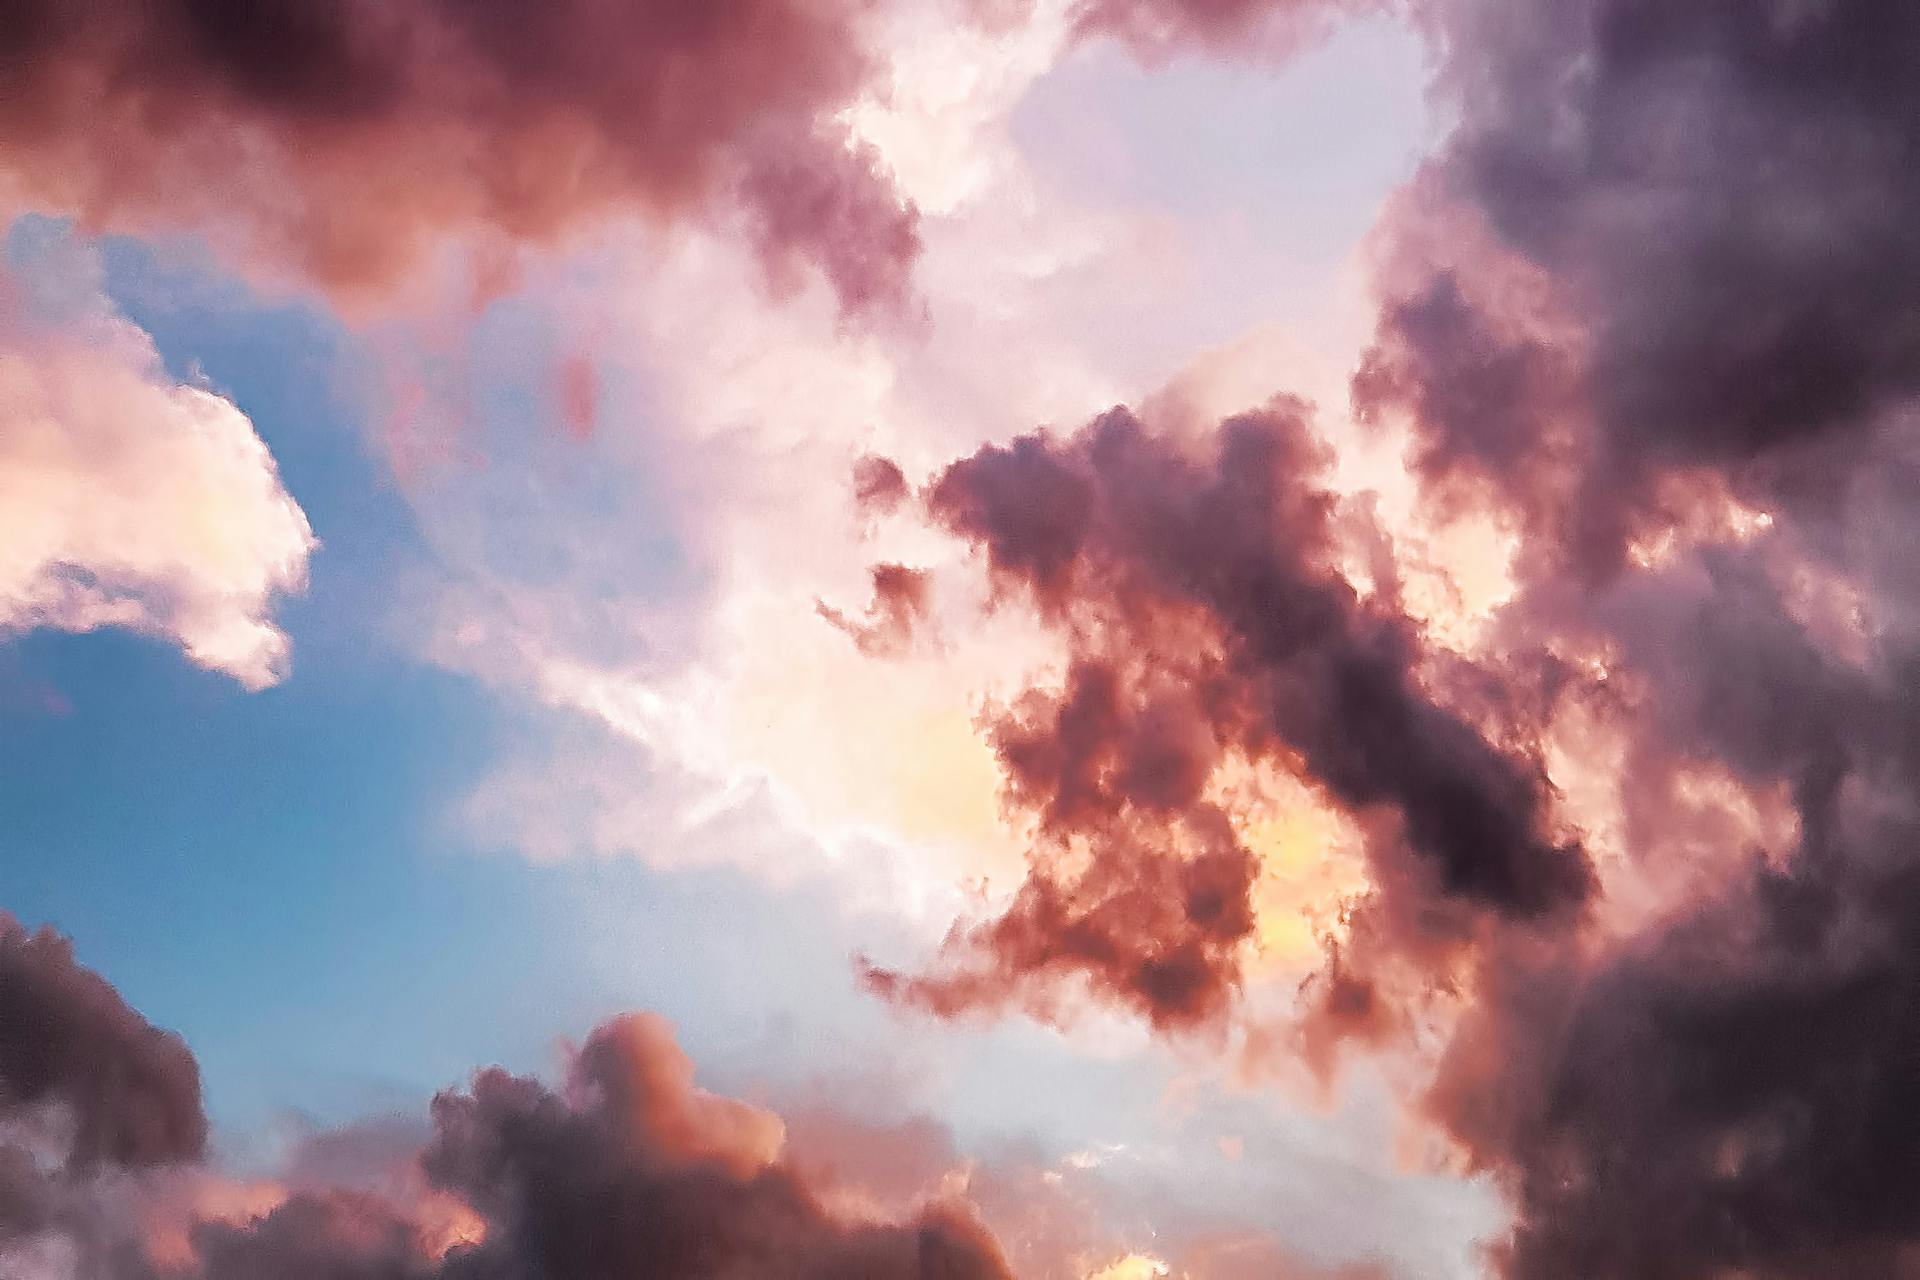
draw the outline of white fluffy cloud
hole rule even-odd
[[[213,391],[170,378],[148,334],[118,313],[100,290],[98,264],[86,252],[65,245],[22,273],[0,273],[0,633],[45,627],[75,632],[116,625],[171,640],[194,662],[258,690],[286,674],[290,642],[271,620],[275,597],[302,589],[315,540],[305,515],[280,482],[274,460],[242,411]]]

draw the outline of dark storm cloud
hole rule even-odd
[[[541,1275],[560,1278],[636,1274],[665,1276],[913,1277],[928,1280],[989,1280],[1007,1275],[992,1244],[971,1220],[933,1210],[903,1225],[845,1224],[832,1217],[794,1171],[777,1159],[780,1129],[770,1114],[693,1090],[690,1067],[656,1019],[622,1019],[595,1031],[577,1059],[567,1101],[533,1081],[490,1070],[477,1076],[470,1091],[441,1095],[434,1104],[435,1136],[423,1159],[430,1178],[471,1201],[490,1225],[486,1244],[448,1260],[448,1277]]]
[[[1920,1266],[1920,1131],[1916,1131],[1920,812],[1912,697],[1915,581],[1895,566],[1916,535],[1910,503],[1911,410],[1920,387],[1920,129],[1920,9],[1898,2],[1437,0],[1420,8],[1443,42],[1442,87],[1459,109],[1459,125],[1388,225],[1389,241],[1430,240],[1388,269],[1378,342],[1354,381],[1360,408],[1404,412],[1413,428],[1413,462],[1437,498],[1473,481],[1523,514],[1522,592],[1499,622],[1509,650],[1604,652],[1626,717],[1628,853],[1691,887],[1641,926],[1552,948],[1501,938],[1479,958],[1474,993],[1428,1105],[1512,1195],[1517,1221],[1497,1260],[1514,1277],[1896,1276]],[[1667,867],[1672,777],[1702,763],[1789,799],[1796,829],[1756,849],[1721,848],[1699,869]],[[1624,553],[1631,538],[1680,529],[1725,493],[1766,508],[1768,528],[1638,563]],[[1432,237],[1419,224],[1465,217],[1486,236]],[[1805,594],[1809,584],[1843,588],[1855,603]],[[1539,291],[1505,286],[1529,272]]]
[[[660,1019],[639,1015],[612,1020],[587,1038],[562,1089],[494,1068],[478,1072],[467,1089],[444,1092],[433,1102],[433,1128],[420,1163],[432,1185],[477,1211],[485,1237],[435,1254],[408,1203],[357,1191],[306,1192],[246,1223],[203,1223],[192,1233],[195,1261],[184,1271],[159,1273],[180,1280],[232,1280],[260,1276],[398,1280],[598,1280],[602,1277],[775,1277],[796,1280],[1005,1280],[1005,1266],[984,1230],[960,1210],[931,1208],[896,1224],[846,1222],[830,1213],[781,1152],[783,1128],[771,1113],[696,1089],[689,1063]]]
[[[1920,1270],[1920,872],[1920,712],[1911,693],[1920,628],[1913,409],[1920,390],[1919,8],[1902,3],[1435,0],[1414,7],[1433,35],[1457,128],[1389,212],[1378,336],[1352,385],[1363,416],[1404,416],[1427,499],[1444,515],[1498,505],[1517,516],[1519,592],[1470,663],[1427,662],[1448,681],[1446,710],[1412,676],[1424,653],[1389,589],[1361,599],[1330,569],[1331,503],[1284,432],[1227,423],[1202,466],[1117,417],[1066,440],[1032,435],[958,463],[932,489],[933,515],[982,549],[998,585],[1034,601],[1074,651],[1064,690],[1027,694],[989,727],[1011,801],[1048,839],[1002,917],[957,929],[930,975],[870,974],[881,991],[948,1013],[997,1002],[1034,979],[1072,974],[1166,1029],[1210,1018],[1230,996],[1249,923],[1231,911],[1218,932],[1184,909],[1180,871],[1238,846],[1201,786],[1222,751],[1294,753],[1306,777],[1348,808],[1397,811],[1414,866],[1373,851],[1380,888],[1307,988],[1306,1050],[1401,1034],[1375,973],[1457,991],[1461,1007],[1424,1108],[1508,1194],[1516,1215],[1491,1262],[1510,1277],[1904,1276]],[[1532,914],[1594,898],[1585,860],[1549,824],[1549,797],[1526,742],[1578,705],[1622,735],[1625,873],[1664,886],[1665,900],[1527,928]],[[1685,780],[1705,768],[1787,806],[1792,830],[1683,829]],[[1463,898],[1490,908],[1460,948],[1393,948],[1414,914]],[[1725,523],[1728,497],[1764,507],[1770,522],[1735,535]],[[1244,903],[1251,865],[1221,876],[1211,902]],[[1665,535],[1677,541],[1651,560],[1631,548]],[[1177,959],[1186,986],[1153,983]]]
[[[1538,445],[1572,418],[1583,433],[1572,459],[1581,472],[1560,532],[1577,562],[1596,572],[1617,571],[1621,544],[1639,524],[1666,516],[1654,491],[1662,473],[1706,466],[1758,480],[1749,463],[1798,444],[1833,439],[1852,449],[1886,411],[1920,391],[1920,245],[1910,231],[1920,213],[1920,89],[1909,69],[1920,40],[1920,10],[1899,0],[1702,0],[1684,5],[1648,0],[1434,0],[1415,6],[1443,42],[1442,92],[1457,106],[1460,124],[1427,169],[1410,221],[1452,204],[1482,219],[1496,246],[1545,274],[1558,308],[1579,321],[1581,340],[1556,351],[1510,331],[1498,294],[1462,292],[1455,274],[1483,271],[1474,254],[1389,275],[1378,346],[1355,383],[1362,407],[1393,403],[1409,411],[1421,436],[1414,461],[1429,473],[1478,471],[1524,501],[1539,489]]]

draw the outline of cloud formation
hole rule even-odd
[[[0,921],[0,1263],[38,1242],[99,1280],[253,1280],[259,1276],[456,1280],[535,1276],[571,1280],[630,1274],[669,1277],[761,1276],[919,1280],[999,1280],[1009,1274],[996,1246],[962,1202],[915,1204],[887,1221],[835,1213],[784,1152],[785,1126],[771,1111],[701,1091],[666,1022],[650,1014],[626,1015],[603,1024],[575,1051],[560,1087],[491,1067],[436,1097],[415,1174],[387,1186],[319,1185],[311,1174],[357,1161],[366,1142],[350,1141],[260,1208],[221,1211],[151,1178],[193,1176],[207,1141],[194,1058],[181,1040],[146,1023],[101,977],[77,966],[66,939]],[[41,1128],[37,1145],[19,1129],[30,1118]],[[127,1177],[159,1167],[144,1185]],[[179,1239],[161,1248],[162,1227]]]
[[[1010,809],[1038,834],[1029,877],[993,916],[962,921],[924,974],[867,968],[880,993],[947,1015],[1018,999],[1048,1016],[1066,979],[1170,1032],[1215,1022],[1232,1004],[1255,927],[1244,817],[1209,784],[1236,757],[1292,770],[1363,829],[1373,882],[1305,991],[1308,1033],[1401,1047],[1400,1031],[1440,1029],[1435,1073],[1419,1107],[1509,1197],[1516,1217],[1489,1262],[1508,1277],[1906,1274],[1920,1263],[1912,1110],[1915,785],[1911,675],[1920,637],[1914,307],[1914,80],[1901,69],[1920,37],[1911,5],[1433,0],[1413,8],[1435,43],[1457,127],[1391,207],[1380,233],[1380,323],[1351,384],[1360,416],[1404,432],[1428,521],[1491,520],[1516,537],[1512,593],[1448,649],[1403,598],[1409,553],[1319,479],[1314,449],[1286,403],[1180,440],[1118,410],[1072,436],[1028,435],[955,462],[928,489],[927,513],[980,552],[1001,599],[1032,606],[1069,647],[1065,672],[988,717]],[[1383,1020],[1381,999],[1423,1000],[1421,1020]]]
[[[1651,909],[1551,950],[1503,939],[1479,958],[1467,1013],[1443,1056],[1428,1109],[1512,1195],[1517,1223],[1496,1257],[1515,1277],[1907,1274],[1918,1259],[1911,1107],[1916,900],[1911,695],[1916,580],[1898,565],[1911,551],[1916,395],[1914,81],[1899,68],[1920,41],[1920,15],[1901,3],[1668,5],[1610,0],[1551,5],[1442,0],[1422,8],[1448,52],[1441,79],[1460,124],[1390,220],[1380,336],[1354,383],[1362,409],[1405,418],[1413,463],[1441,507],[1489,503],[1518,517],[1522,590],[1498,620],[1499,644],[1517,664],[1561,664],[1548,714],[1598,717],[1621,744],[1619,903],[1645,878],[1669,886]],[[1738,796],[1782,796],[1789,821],[1746,838],[1727,826],[1705,851],[1690,839],[1685,777],[1719,769]]]
[[[45,928],[30,933],[13,917],[0,912],[0,1120],[11,1121],[48,1104],[58,1104],[71,1131],[66,1137],[65,1167],[81,1174],[103,1165],[142,1166],[201,1157],[208,1125],[201,1108],[198,1068],[191,1053],[180,1039],[149,1024],[101,977],[77,965],[69,941]]]
[[[1364,598],[1340,569],[1346,530],[1358,517],[1321,484],[1326,452],[1308,433],[1305,405],[1286,400],[1227,421],[1196,451],[1154,434],[1131,412],[1117,408],[1064,441],[1040,433],[986,448],[946,469],[928,489],[931,516],[979,549],[999,590],[1027,598],[1072,650],[1064,688],[1029,690],[990,726],[1011,806],[1034,815],[1039,836],[1027,879],[1001,915],[953,933],[936,972],[916,979],[870,969],[867,981],[879,991],[946,1014],[1030,992],[1034,981],[1078,976],[1168,1029],[1216,1021],[1233,996],[1255,921],[1251,897],[1259,862],[1210,788],[1227,761],[1283,763],[1356,817],[1386,815],[1399,831],[1373,843],[1376,884],[1411,920],[1415,901],[1520,921],[1577,916],[1593,882],[1584,850],[1552,829],[1543,770],[1524,745],[1494,741],[1425,687],[1422,638],[1387,579]]]
[[[924,971],[864,970],[875,991],[945,1016],[1017,1004],[1060,1018],[1083,990],[1173,1034],[1230,1022],[1260,940],[1262,849],[1223,784],[1241,766],[1288,775],[1362,834],[1369,878],[1306,992],[1309,1052],[1346,1039],[1399,1048],[1393,1000],[1426,1001],[1438,1062],[1420,1106],[1515,1209],[1492,1263],[1509,1277],[1904,1274],[1919,1266],[1912,1051],[1919,995],[1912,675],[1920,625],[1914,128],[1919,21],[1910,3],[1783,0],[1420,0],[1457,127],[1388,212],[1377,333],[1351,384],[1360,416],[1406,436],[1427,519],[1489,521],[1516,539],[1512,594],[1458,641],[1409,598],[1416,554],[1330,477],[1334,462],[1290,399],[1185,435],[1142,411],[977,449],[956,427],[921,510],[980,557],[997,609],[1033,612],[1066,661],[983,717],[1010,817],[1033,837],[1025,879],[990,913],[962,920]],[[6,30],[25,87],[0,118],[0,150],[26,194],[116,225],[216,225],[240,209],[244,236],[285,240],[302,268],[343,288],[390,279],[448,230],[548,238],[610,208],[736,218],[779,285],[798,264],[824,271],[848,311],[898,298],[915,221],[834,115],[864,84],[858,5],[457,7],[422,1],[384,8],[159,4],[121,11],[26,7]],[[775,1253],[820,1271],[995,1273],[1001,1263],[964,1217],[849,1218],[785,1158],[767,1113],[700,1093],[659,1026],[640,1019],[597,1031],[559,1086],[491,1071],[439,1101],[421,1175],[473,1212],[477,1234],[451,1244],[426,1230],[407,1196],[306,1189],[253,1216],[201,1220],[171,1276],[592,1274],[647,1259],[719,1258],[751,1270]],[[11,365],[19,422],[96,420],[103,447],[8,443],[42,494],[76,490],[128,416],[63,409],[123,383],[224,448],[217,511],[256,513],[232,586],[204,547],[65,531],[22,563],[8,625],[137,625],[254,684],[281,670],[266,602],[296,581],[309,541],[243,418],[129,357],[130,382],[91,376],[105,341],[74,349],[22,319]],[[682,330],[688,391],[725,427],[805,400],[881,419],[892,363],[834,384],[818,351],[750,336],[716,360],[681,311],[659,323]],[[0,1154],[0,1189],[15,1230],[52,1231],[100,1165],[191,1158],[178,1141],[117,1137],[97,1085],[50,1085],[21,1057],[22,1107],[70,1107],[84,1140],[55,1174],[25,1148]],[[1343,7],[1197,0],[1095,0],[1072,8],[1081,35],[1114,34],[1145,53],[1234,52],[1305,36]],[[932,579],[887,547],[865,615],[819,607],[865,654],[898,656],[931,617]],[[759,694],[791,710],[806,765],[830,754],[782,647]],[[914,497],[898,465],[863,457],[853,487],[870,528]],[[584,673],[573,701],[650,728],[664,698]],[[575,435],[594,435],[601,386],[571,369],[559,396]],[[806,554],[786,517],[761,561],[787,567]],[[105,108],[81,131],[77,103],[105,83]],[[850,698],[818,679],[844,738]],[[158,510],[151,529],[206,529]],[[783,440],[768,489],[791,478]]]
[[[760,0],[717,6],[679,0],[462,3],[455,0],[233,3],[183,0],[134,5],[27,0],[0,25],[0,61],[11,87],[0,107],[0,189],[26,205],[76,213],[94,225],[131,230],[188,229],[232,237],[243,256],[347,292],[390,284],[445,237],[474,233],[547,241],[593,217],[622,209],[648,217],[737,216],[777,282],[802,265],[822,272],[848,312],[898,306],[918,244],[914,211],[899,201],[873,157],[834,117],[858,95],[869,71],[862,32],[867,0]]]
[[[1415,411],[1424,433],[1416,460],[1428,474],[1477,476],[1524,502],[1542,487],[1543,452],[1559,449],[1566,476],[1557,532],[1574,564],[1599,572],[1616,565],[1634,528],[1673,517],[1661,478],[1704,466],[1758,484],[1759,459],[1826,436],[1854,438],[1913,395],[1920,336],[1909,300],[1920,277],[1920,253],[1909,230],[1920,204],[1911,116],[1920,104],[1904,58],[1920,39],[1920,15],[1894,0],[1838,5],[1709,3],[1683,6],[1592,0],[1551,7],[1498,0],[1437,0],[1419,7],[1449,54],[1440,79],[1461,120],[1398,215],[1404,223],[1446,224],[1448,233],[1389,273],[1379,346],[1358,386],[1363,402],[1395,401]],[[1504,286],[1489,259],[1506,256],[1540,278],[1539,297]],[[1578,318],[1560,338],[1541,343],[1536,329],[1544,311]]]
[[[117,313],[97,285],[98,266],[84,249],[62,244],[18,273],[0,274],[0,633],[47,627],[76,632],[118,625],[171,640],[197,663],[255,689],[275,683],[288,672],[289,642],[270,616],[276,598],[305,588],[308,558],[316,544],[305,515],[282,485],[273,459],[246,416],[224,396],[168,375],[148,335]]]

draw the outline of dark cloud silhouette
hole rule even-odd
[[[487,1242],[449,1261],[449,1276],[540,1275],[558,1278],[635,1274],[688,1277],[717,1275],[922,1277],[931,1280],[1005,1276],[997,1251],[970,1219],[936,1209],[902,1225],[848,1224],[831,1217],[795,1172],[779,1160],[780,1125],[769,1113],[694,1090],[689,1067],[659,1020],[628,1017],[602,1027],[582,1047],[564,1098],[531,1080],[493,1071],[480,1073],[468,1092],[444,1094],[434,1101],[435,1137],[423,1160],[434,1182],[469,1198],[489,1224]]]
[[[936,1206],[915,1211],[899,1223],[844,1221],[830,1212],[783,1154],[783,1125],[770,1112],[701,1091],[664,1021],[634,1014],[605,1023],[581,1046],[562,1089],[497,1069],[480,1071],[467,1089],[444,1092],[433,1101],[433,1130],[420,1163],[432,1185],[478,1211],[481,1236],[437,1252],[408,1204],[357,1190],[304,1191],[248,1223],[202,1222],[191,1235],[195,1259],[179,1280],[233,1280],[264,1275],[449,1280],[591,1280],[607,1276],[867,1278],[874,1280],[993,1280],[1008,1274],[990,1237],[962,1208]]]
[[[161,1270],[139,1255],[123,1255],[117,1280],[252,1280],[267,1276],[292,1280],[429,1280],[449,1274],[427,1248],[418,1229],[398,1206],[379,1196],[354,1190],[298,1193],[261,1216],[242,1224],[208,1220],[194,1225],[190,1237],[194,1260],[185,1267]]]
[[[1000,1280],[1010,1274],[991,1237],[964,1204],[918,1200],[889,1221],[848,1218],[830,1209],[784,1151],[784,1126],[770,1111],[702,1091],[665,1021],[650,1015],[624,1015],[597,1028],[572,1056],[567,1079],[557,1088],[492,1067],[433,1099],[431,1129],[419,1131],[397,1120],[314,1137],[298,1153],[285,1197],[258,1215],[198,1217],[193,1191],[206,1136],[195,1061],[183,1042],[141,1020],[104,979],[75,965],[67,940],[0,916],[0,1119],[10,1124],[0,1148],[0,1262],[11,1245],[58,1237],[89,1276],[110,1280],[589,1280],[616,1275],[785,1277],[794,1280]],[[65,1163],[51,1164],[16,1124],[50,1103],[63,1107],[72,1124],[47,1130],[71,1135]],[[154,1251],[148,1235],[165,1216],[184,1217],[184,1250]],[[468,1220],[459,1231],[447,1228],[449,1205]],[[815,1160],[830,1150],[816,1139]]]
[[[1920,898],[1910,866],[1871,873],[1798,859],[1782,871],[1757,860],[1738,883],[1587,967],[1537,956],[1488,971],[1480,1004],[1450,1049],[1434,1095],[1434,1111],[1511,1190],[1518,1224],[1500,1250],[1505,1274],[1516,1276],[1904,1275],[1911,1271],[1920,1234],[1920,1147],[1911,1117],[1920,1097],[1920,1073],[1910,1047],[1920,1028],[1920,975],[1912,959],[1920,934]],[[1882,834],[1909,847],[1917,833],[1910,822]]]
[[[23,0],[1,18],[0,192],[118,229],[180,228],[237,234],[246,253],[347,291],[387,283],[446,234],[473,231],[547,240],[616,207],[655,217],[737,212],[778,282],[802,264],[820,269],[850,312],[898,307],[918,245],[914,213],[834,115],[859,92],[869,69],[861,49],[865,0],[748,0],[744,3],[468,0],[166,0],[130,5],[107,0]]]
[[[1765,542],[1749,547],[1708,546],[1674,567],[1625,575],[1603,591],[1535,592],[1521,604],[1526,628],[1562,636],[1588,627],[1615,647],[1617,681],[1639,686],[1627,710],[1637,777],[1629,780],[1635,856],[1653,859],[1665,854],[1670,798],[1658,783],[1696,762],[1713,762],[1756,789],[1784,788],[1797,821],[1777,844],[1722,849],[1682,895],[1637,928],[1553,943],[1506,938],[1478,958],[1472,1003],[1447,1048],[1427,1107],[1513,1195],[1517,1226],[1498,1251],[1503,1273],[1514,1276],[1907,1275],[1917,1257],[1920,1155],[1905,1116],[1920,1080],[1910,1048],[1920,996],[1916,803],[1910,637],[1859,664],[1829,654],[1794,616],[1764,562],[1779,549]]]
[[[81,1173],[102,1165],[143,1166],[199,1158],[204,1148],[208,1127],[201,1105],[198,1065],[181,1039],[155,1027],[133,1011],[107,981],[76,963],[69,942],[46,928],[30,933],[10,916],[0,912],[0,1120],[11,1119],[41,1106],[56,1105],[70,1130],[63,1162]]]
[[[1680,887],[1632,923],[1543,944],[1516,934],[1487,940],[1428,1107],[1511,1195],[1517,1219],[1495,1260],[1512,1277],[1899,1276],[1920,1268],[1920,1141],[1913,1128],[1920,896],[1916,896],[1915,614],[1912,411],[1920,391],[1920,241],[1914,238],[1920,9],[1879,0],[1858,3],[1436,0],[1419,8],[1443,42],[1442,87],[1458,110],[1458,128],[1390,217],[1379,338],[1353,383],[1363,413],[1404,413],[1413,431],[1412,464],[1443,503],[1496,499],[1522,515],[1521,592],[1497,623],[1508,660],[1561,652],[1605,655],[1605,689],[1573,679],[1552,697],[1603,701],[1627,748],[1621,784],[1630,872]],[[1722,771],[1752,793],[1784,795],[1793,823],[1744,847],[1688,843],[1675,779],[1700,766]],[[1763,508],[1768,522],[1735,535],[1714,512],[1732,498]],[[1662,555],[1636,558],[1631,543],[1666,538]]]
[[[1389,276],[1378,351],[1364,364],[1355,391],[1365,408],[1391,403],[1410,411],[1422,436],[1414,460],[1427,471],[1476,470],[1524,501],[1540,489],[1539,444],[1570,421],[1581,433],[1560,533],[1574,562],[1594,574],[1618,570],[1622,543],[1638,525],[1672,515],[1657,500],[1661,475],[1706,466],[1758,484],[1754,461],[1815,438],[1858,437],[1920,388],[1920,322],[1910,301],[1920,285],[1920,250],[1909,230],[1920,211],[1920,140],[1911,127],[1920,99],[1907,61],[1920,42],[1920,12],[1898,0],[1813,5],[1791,0],[1712,0],[1677,6],[1646,0],[1583,0],[1548,6],[1517,0],[1436,0],[1416,6],[1444,43],[1442,82],[1460,121],[1400,217],[1414,222],[1457,206],[1482,224],[1495,247],[1545,274],[1557,309],[1578,320],[1579,339],[1549,349],[1512,330],[1512,296],[1461,288],[1459,275],[1484,276],[1483,256],[1447,254]]]
[[[1549,831],[1544,772],[1518,745],[1496,742],[1428,693],[1417,673],[1423,641],[1387,590],[1364,599],[1338,569],[1340,508],[1316,478],[1323,461],[1296,402],[1227,420],[1201,456],[1154,436],[1129,412],[1117,408],[1067,440],[1036,433],[957,462],[933,483],[927,500],[934,518],[981,549],[999,590],[1027,595],[1075,653],[1064,690],[1029,692],[991,725],[1011,805],[1037,816],[1040,838],[1027,880],[1001,917],[955,930],[934,973],[913,979],[866,966],[873,988],[945,1014],[1031,992],[1034,980],[1076,975],[1166,1027],[1212,1020],[1229,1002],[1253,923],[1251,889],[1259,867],[1206,787],[1232,753],[1293,768],[1336,803],[1358,813],[1388,812],[1398,823],[1408,857],[1381,848],[1375,861],[1383,892],[1523,921],[1578,913],[1592,881],[1583,851]]]

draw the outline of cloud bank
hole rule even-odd
[[[179,1038],[149,1025],[102,978],[78,966],[65,939],[0,916],[0,1261],[40,1274],[107,1280],[250,1280],[265,1275],[473,1280],[490,1277],[721,1276],[872,1277],[876,1280],[988,1280],[1009,1274],[996,1246],[962,1201],[917,1205],[890,1220],[837,1214],[784,1153],[785,1126],[771,1111],[702,1091],[665,1021],[646,1014],[617,1017],[598,1028],[572,1053],[565,1080],[558,1087],[492,1067],[432,1100],[430,1128],[416,1154],[400,1156],[406,1175],[385,1186],[303,1184],[259,1189],[261,1204],[221,1204],[218,1176],[200,1168],[208,1134],[194,1058]],[[314,1171],[358,1163],[354,1135],[344,1134],[331,1158],[309,1161]]]

